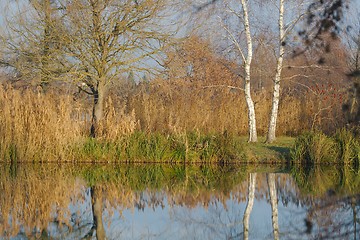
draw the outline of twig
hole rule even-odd
[[[212,88],[223,87],[233,89],[244,91],[244,89],[242,88],[229,85],[210,85],[208,86],[203,86],[203,89],[208,88]]]

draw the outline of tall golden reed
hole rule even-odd
[[[104,142],[113,143],[123,141],[127,136],[135,131],[143,131],[149,133],[157,133],[181,135],[191,132],[206,134],[222,133],[226,132],[237,135],[247,135],[247,112],[242,91],[225,88],[205,88],[200,85],[195,86],[188,82],[179,80],[171,82],[159,79],[148,83],[142,83],[134,89],[127,91],[121,101],[116,100],[116,93],[112,92],[106,102],[104,118],[100,125],[97,139]],[[58,94],[51,89],[46,93],[39,93],[30,89],[26,90],[15,89],[10,86],[0,86],[0,160],[7,161],[15,160],[40,162],[45,161],[74,161],[90,159],[76,159],[82,155],[77,152],[89,137],[91,106],[88,102],[74,101],[73,96],[68,94]],[[283,94],[280,106],[280,111],[278,123],[278,135],[295,135],[312,128],[328,132],[345,125],[341,103],[332,103],[327,106],[315,96],[309,95],[296,96],[289,94]],[[271,96],[267,91],[254,93],[259,133],[266,134],[271,100]]]
[[[66,158],[65,154],[72,143],[79,137],[81,130],[81,123],[73,118],[77,115],[76,108],[70,96],[63,96],[59,97],[54,93],[45,94],[35,93],[29,90],[16,90],[8,86],[6,87],[0,86],[0,108],[2,113],[0,116],[0,151],[2,159],[16,158],[30,161],[55,160],[62,158]]]

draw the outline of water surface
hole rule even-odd
[[[2,164],[0,172],[0,237],[14,239],[42,238],[47,239],[210,239],[360,239],[360,172],[358,168],[342,167],[295,167],[252,165],[227,166],[137,165],[58,165],[54,164],[38,165],[25,164],[11,165]]]

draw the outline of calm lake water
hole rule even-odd
[[[0,172],[0,237],[6,239],[172,239],[360,239],[360,171],[358,167],[296,167],[253,165],[227,166],[135,165],[58,165],[54,164],[38,165],[25,164],[11,165],[2,164]]]

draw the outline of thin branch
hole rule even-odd
[[[285,33],[284,32],[284,37],[285,39],[287,35],[295,28],[296,24],[306,16],[306,14],[302,13],[304,14],[301,14],[295,19],[290,22],[291,23],[286,24],[284,31]],[[284,41],[284,39],[281,39],[281,41]]]
[[[324,108],[319,109],[319,110],[318,112],[314,114],[313,122],[312,123],[311,130],[314,130],[315,123],[319,114],[321,114],[321,112],[322,112],[329,109],[333,107],[333,105],[330,105]]]
[[[213,85],[203,86],[203,89],[208,88],[216,88],[221,87],[233,89],[244,91],[246,91],[242,88],[229,85],[223,85],[219,84],[221,85]]]
[[[226,24],[223,24],[221,18],[219,17],[224,29],[225,29],[228,34],[230,37],[230,39],[236,47],[240,53],[242,58],[245,63],[246,61],[246,59],[241,47],[239,43],[236,39],[236,38],[233,33],[229,30],[229,28],[224,25]]]
[[[310,77],[314,77],[314,75],[297,74],[296,74],[294,75],[293,75],[289,77],[283,77],[282,79],[290,80],[295,78],[302,77],[309,79]],[[298,83],[294,81],[293,81],[291,82]]]
[[[325,70],[337,69],[336,68],[340,69],[342,67],[329,67],[321,65],[313,64],[312,65],[298,66],[291,66],[293,65],[284,66],[284,68],[289,68],[304,69],[315,68]]]
[[[81,91],[84,92],[89,95],[93,95],[95,94],[84,89],[80,86],[78,86],[79,91],[77,92],[80,93]]]
[[[304,84],[294,81],[291,80],[289,81],[297,84],[306,88],[317,96],[318,94],[312,89],[310,89],[312,88]]]

